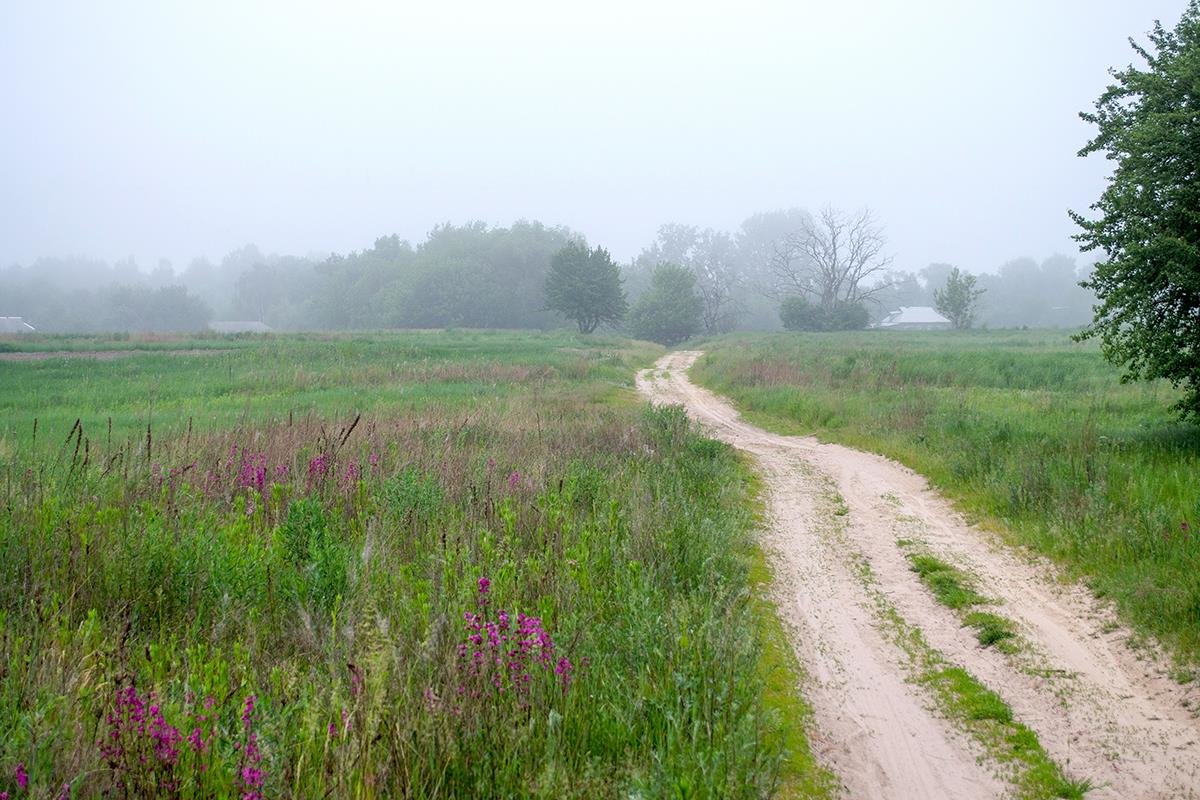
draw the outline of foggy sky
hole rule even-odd
[[[986,271],[1015,256],[1076,252],[1066,208],[1083,209],[1097,197],[1109,165],[1101,158],[1075,158],[1090,131],[1077,117],[1108,83],[1107,69],[1133,60],[1126,36],[1142,40],[1156,17],[1173,27],[1186,0],[831,0],[819,2],[389,3],[73,3],[4,1],[0,15],[0,266],[50,255],[135,256],[144,267],[168,257],[179,271],[198,254],[214,259],[247,241],[279,253],[347,252],[390,232],[417,241],[437,222],[479,219],[503,225],[521,217],[570,226],[625,260],[651,241],[659,224],[672,221],[731,229],[752,212],[790,206],[871,206],[885,224],[897,267],[915,269],[937,260]]]

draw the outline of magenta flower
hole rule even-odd
[[[487,595],[490,589],[491,581],[486,577],[480,577],[478,581],[478,590],[481,595]]]
[[[571,680],[572,665],[569,659],[565,657],[559,659],[555,668],[555,674],[560,678],[564,692],[568,688]]]
[[[29,781],[28,774],[23,763],[17,763],[14,773],[15,779],[18,785],[22,790],[27,789]]]
[[[518,471],[513,471],[508,477],[507,481],[509,490],[511,491],[516,489],[519,485],[521,477]]]
[[[324,454],[319,454],[310,460],[308,467],[308,473],[310,480],[320,479],[325,477],[329,469],[328,457]]]
[[[348,491],[352,490],[359,479],[361,474],[358,464],[352,461],[347,464],[340,481],[340,485],[343,491]]]
[[[244,706],[241,718],[243,723],[246,728],[250,728],[252,724],[252,716],[254,711],[256,700],[256,696],[252,694],[245,698]]]

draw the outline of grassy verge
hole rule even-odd
[[[617,340],[515,334],[274,339],[208,359],[135,358],[105,362],[3,364],[0,398],[8,431],[0,457],[0,791],[27,797],[16,776],[27,774],[31,796],[116,797],[292,796],[297,797],[759,797],[792,785],[805,797],[815,778],[796,719],[802,718],[784,648],[767,607],[749,599],[762,571],[751,559],[753,521],[746,470],[731,449],[699,436],[679,410],[645,411],[629,387],[634,367],[648,364],[656,352]],[[155,395],[153,436],[145,432],[145,391]],[[29,435],[35,415],[43,421],[37,443]]]
[[[1200,429],[1175,422],[1167,411],[1176,395],[1162,384],[1123,385],[1093,346],[1072,344],[1064,332],[899,333],[730,336],[706,344],[707,354],[692,370],[693,379],[731,398],[756,423],[780,432],[814,432],[826,439],[883,453],[921,472],[966,510],[1012,538],[1058,560],[1101,595],[1111,597],[1128,620],[1169,644],[1185,664],[1200,658],[1200,538],[1194,534],[1200,519]]]

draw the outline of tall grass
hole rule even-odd
[[[1131,621],[1166,640],[1185,659],[1200,658],[1200,543],[1195,532],[1200,520],[1200,429],[1175,422],[1168,410],[1176,394],[1165,384],[1120,384],[1117,370],[1104,362],[1094,346],[1073,344],[1063,332],[863,333],[862,334],[743,336],[714,341],[692,373],[700,382],[732,398],[752,418],[779,431],[816,433],[827,439],[882,452],[922,472],[972,512],[997,522],[1016,539],[1052,556],[1089,581],[1094,590],[1113,599]]]
[[[652,412],[614,398],[613,383],[640,354],[616,349],[563,353],[560,342],[499,341],[494,355],[429,354],[441,339],[351,340],[340,359],[313,358],[366,389],[399,374],[412,391],[442,398],[440,384],[469,382],[471,403],[363,401],[362,417],[315,411],[286,421],[272,381],[313,368],[307,342],[268,345],[234,382],[267,378],[260,407],[203,431],[176,424],[76,449],[96,422],[42,429],[42,443],[12,441],[0,461],[0,786],[13,797],[55,795],[65,784],[73,797],[759,797],[772,793],[798,739],[768,700],[756,608],[749,600],[751,549],[748,475],[732,451],[695,433],[677,408]],[[94,364],[79,375],[114,396],[148,377],[125,369],[168,370],[164,394],[183,390],[185,367],[135,359]],[[189,362],[196,409],[228,373],[219,362]],[[61,423],[74,413],[34,400],[35,412]],[[22,375],[27,386],[56,387],[56,375]],[[17,767],[29,776],[28,791],[17,784]]]

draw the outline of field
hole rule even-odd
[[[35,340],[6,349],[138,351],[130,357],[0,361],[0,789],[13,797],[474,797],[735,797],[821,795],[827,782],[806,749],[794,664],[772,609],[750,592],[770,577],[752,539],[756,503],[754,478],[732,448],[698,436],[678,410],[649,411],[632,391],[633,375],[661,351],[619,339],[451,332],[430,334],[203,339],[192,341]]]
[[[1015,541],[1054,558],[1101,595],[1110,597],[1129,621],[1167,643],[1180,660],[1178,678],[1187,681],[1200,654],[1200,467],[1200,429],[1177,422],[1167,409],[1177,397],[1168,384],[1120,384],[1118,371],[1103,361],[1095,345],[1073,343],[1064,332],[898,333],[865,332],[861,334],[758,335],[728,337],[702,344],[705,354],[691,371],[695,380],[728,397],[756,424],[785,433],[816,433],[820,438],[888,455],[924,474],[959,506]]]

